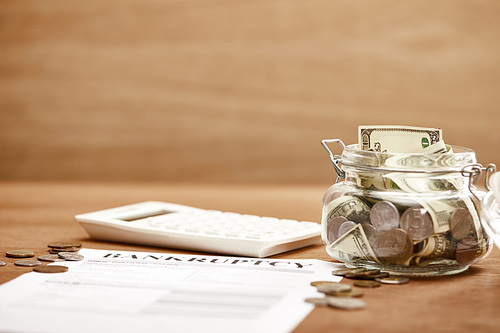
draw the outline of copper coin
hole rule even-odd
[[[390,263],[401,264],[408,260],[411,256],[413,251],[413,241],[405,231],[401,229],[397,228],[393,228],[383,233],[380,238],[378,242],[378,246],[376,251],[379,258]]]
[[[415,241],[421,241],[429,237],[434,231],[432,219],[430,215],[427,210],[421,207],[411,207],[404,211],[401,217],[401,228],[406,231],[411,238]]]
[[[40,261],[34,260],[18,260],[20,261],[16,261],[13,263],[17,266],[31,267],[38,266],[42,264]]]
[[[52,248],[50,249],[50,253],[54,253],[65,252],[77,252],[81,249],[80,248],[74,247],[70,247],[66,248]]]
[[[455,239],[460,240],[466,237],[469,233],[473,224],[473,218],[470,212],[466,209],[462,208],[457,208],[451,215],[449,220],[451,233]]]
[[[457,246],[456,253],[456,259],[458,263],[465,265],[470,265],[474,263],[478,260],[478,254],[482,253],[479,249],[479,245],[477,241],[473,236],[469,236],[462,239]]]
[[[337,216],[332,218],[327,221],[327,233],[328,241],[331,242],[335,241],[338,238],[339,234],[339,229],[342,224],[348,220],[345,217],[341,216]]]
[[[32,257],[34,256],[34,252],[30,250],[10,250],[12,251],[7,251],[6,254],[7,257],[20,258],[27,258]]]
[[[33,271],[41,273],[60,273],[68,271],[68,267],[64,266],[53,265],[50,265],[46,266],[42,266],[34,267]]]
[[[354,286],[366,288],[373,288],[378,287],[382,284],[380,282],[371,280],[358,280],[360,281],[355,281],[353,284]]]
[[[386,201],[380,201],[375,204],[371,209],[370,214],[370,220],[372,225],[378,230],[382,231],[386,231],[399,226],[399,220],[400,218],[399,213],[395,205],[390,202]]]
[[[47,246],[51,248],[63,249],[64,248],[70,248],[74,246],[71,243],[67,242],[51,242],[53,243],[49,243]]]

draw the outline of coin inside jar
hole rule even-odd
[[[370,220],[373,226],[378,230],[382,231],[386,231],[399,226],[399,213],[395,205],[390,202],[386,201],[380,201],[375,204],[372,208],[370,212]]]
[[[458,208],[451,214],[449,220],[451,233],[454,239],[460,240],[464,238],[468,235],[471,228],[473,224],[473,218],[470,212],[466,209],[462,208]]]
[[[405,231],[396,227],[385,232],[381,235],[379,240],[378,240],[376,252],[377,252],[379,258],[390,263],[399,264],[403,263],[409,259],[413,251],[413,241]]]
[[[342,216],[335,216],[327,221],[327,236],[329,241],[331,242],[335,241],[338,238],[339,234],[339,229],[342,224],[348,220],[344,217]]]
[[[401,219],[401,228],[407,232],[413,241],[420,241],[424,240],[434,233],[434,229],[432,219],[430,215],[427,210],[422,207],[410,207],[402,214]]]

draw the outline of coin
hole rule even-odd
[[[315,305],[321,305],[325,306],[328,305],[328,302],[326,298],[324,297],[320,298],[318,297],[316,298],[306,298],[305,301],[309,303],[311,303]]]
[[[55,254],[61,252],[78,252],[80,248],[74,247],[70,247],[66,248],[52,248],[50,249],[50,253],[54,253]]]
[[[326,294],[330,294],[348,291],[352,289],[351,285],[341,283],[331,282],[333,283],[315,285],[318,291]]]
[[[327,297],[328,306],[336,308],[350,310],[361,309],[366,308],[366,304],[363,300],[345,297]]]
[[[477,241],[474,237],[469,236],[462,239],[457,246],[456,253],[456,261],[461,264],[466,265],[470,265],[474,263],[478,258],[478,254],[481,254],[481,251],[479,251],[479,245]]]
[[[364,268],[346,268],[344,269],[340,269],[332,271],[332,275],[340,276],[344,276],[347,273],[349,273],[363,271],[366,269]]]
[[[382,231],[386,231],[399,226],[399,220],[400,218],[399,213],[395,205],[390,202],[386,201],[380,201],[375,204],[371,209],[370,214],[370,220],[372,225],[378,230]]]
[[[10,250],[12,251],[7,251],[6,254],[7,257],[20,258],[27,258],[32,257],[34,256],[34,252],[30,250]]]
[[[381,236],[378,242],[376,250],[377,255],[379,259],[386,261],[390,263],[399,264],[403,263],[408,260],[411,256],[413,249],[413,244],[412,240],[409,236],[404,230],[398,228],[394,228],[385,232]]]
[[[460,240],[464,238],[468,235],[472,225],[473,225],[473,217],[467,209],[461,208],[457,208],[450,216],[449,222],[451,233],[455,239]]]
[[[321,284],[325,284],[336,283],[338,282],[330,281],[314,281],[309,284],[312,286],[316,286]]]
[[[380,274],[380,270],[376,269],[365,269],[362,271],[347,273],[344,276],[347,278],[368,278],[371,276]]]
[[[330,294],[327,295],[331,296],[348,297],[361,297],[365,294],[360,290],[356,289],[353,288],[353,289],[346,291],[339,292]]]
[[[14,262],[14,263],[16,266],[20,266],[29,267],[38,266],[42,264],[40,261],[34,260],[19,260]]]
[[[53,265],[50,265],[46,266],[42,266],[34,267],[33,271],[41,273],[60,273],[68,271],[68,267],[64,266]]]
[[[376,279],[376,281],[387,284],[405,284],[409,282],[410,280],[409,278],[401,276],[391,276],[389,277]]]
[[[42,255],[38,257],[38,260],[44,261],[55,262],[65,261],[65,259],[61,258],[56,254],[52,254],[48,255]]]
[[[4,266],[8,264],[4,261],[0,261],[0,266]]]
[[[84,258],[84,256],[77,253],[71,252],[59,252],[58,254],[60,258],[67,259],[65,260],[72,261],[76,261],[83,260]]]
[[[429,237],[434,231],[432,219],[430,215],[425,208],[421,207],[410,207],[402,214],[401,219],[401,228],[406,231],[413,241],[421,241]]]
[[[56,248],[60,249],[73,247],[73,245],[71,243],[67,242],[51,242],[53,243],[49,243],[47,246],[51,248]]]
[[[339,229],[342,224],[348,220],[344,217],[342,216],[335,216],[327,221],[327,229],[328,241],[332,242],[336,240],[338,237]]]
[[[380,282],[371,280],[358,280],[360,281],[355,281],[353,284],[354,286],[366,288],[373,288],[378,287],[382,284]]]
[[[340,237],[345,234],[352,229],[358,225],[354,222],[350,221],[344,221],[339,228],[338,233],[338,237]]]

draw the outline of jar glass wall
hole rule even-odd
[[[360,267],[375,268],[402,275],[441,275],[458,273],[485,257],[491,250],[491,241],[481,226],[479,204],[469,189],[469,178],[462,175],[463,167],[476,163],[475,151],[460,147],[452,147],[452,153],[440,154],[417,154],[385,153],[360,150],[357,145],[345,146],[341,156],[335,156],[336,170],[340,164],[344,180],[333,185],[324,193],[322,219],[322,240],[328,255],[343,262],[349,267]]]

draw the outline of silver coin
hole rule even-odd
[[[338,238],[339,234],[339,229],[342,224],[348,220],[345,217],[341,216],[335,216],[327,221],[327,233],[328,241],[331,242],[335,241]]]
[[[77,253],[71,252],[59,252],[58,255],[61,258],[70,261],[79,261],[84,259],[84,256]]]
[[[14,264],[17,266],[31,267],[38,266],[42,264],[40,261],[34,260],[19,260],[14,262]]]
[[[413,241],[421,241],[429,237],[434,231],[433,223],[432,218],[425,208],[421,207],[411,207],[406,210],[402,215],[401,220],[401,228],[406,231]]]
[[[52,262],[58,262],[65,261],[65,259],[61,258],[56,254],[51,254],[47,255],[42,255],[38,257],[38,260]]]
[[[362,300],[357,298],[345,297],[334,297],[330,296],[325,298],[327,298],[328,305],[331,307],[342,309],[351,310],[362,309],[366,308],[366,302]]]
[[[351,285],[334,282],[330,283],[325,283],[317,285],[316,286],[318,292],[323,292],[321,293],[329,294],[347,291],[351,290],[352,289]]]
[[[354,222],[350,221],[345,221],[347,222],[342,223],[338,231],[338,237],[340,237],[348,232],[358,225]]]
[[[370,214],[370,220],[373,226],[378,230],[382,231],[386,231],[399,226],[399,220],[400,218],[399,213],[395,205],[390,202],[386,201],[380,201],[375,204],[371,209]]]
[[[389,276],[391,277],[379,278],[375,279],[376,281],[387,284],[405,284],[410,282],[410,279],[406,277],[402,276]]]
[[[325,297],[321,298],[317,297],[319,298],[308,298],[304,300],[308,303],[310,303],[316,305],[328,306],[328,301]]]
[[[4,261],[0,261],[0,266],[4,266],[8,264]]]

